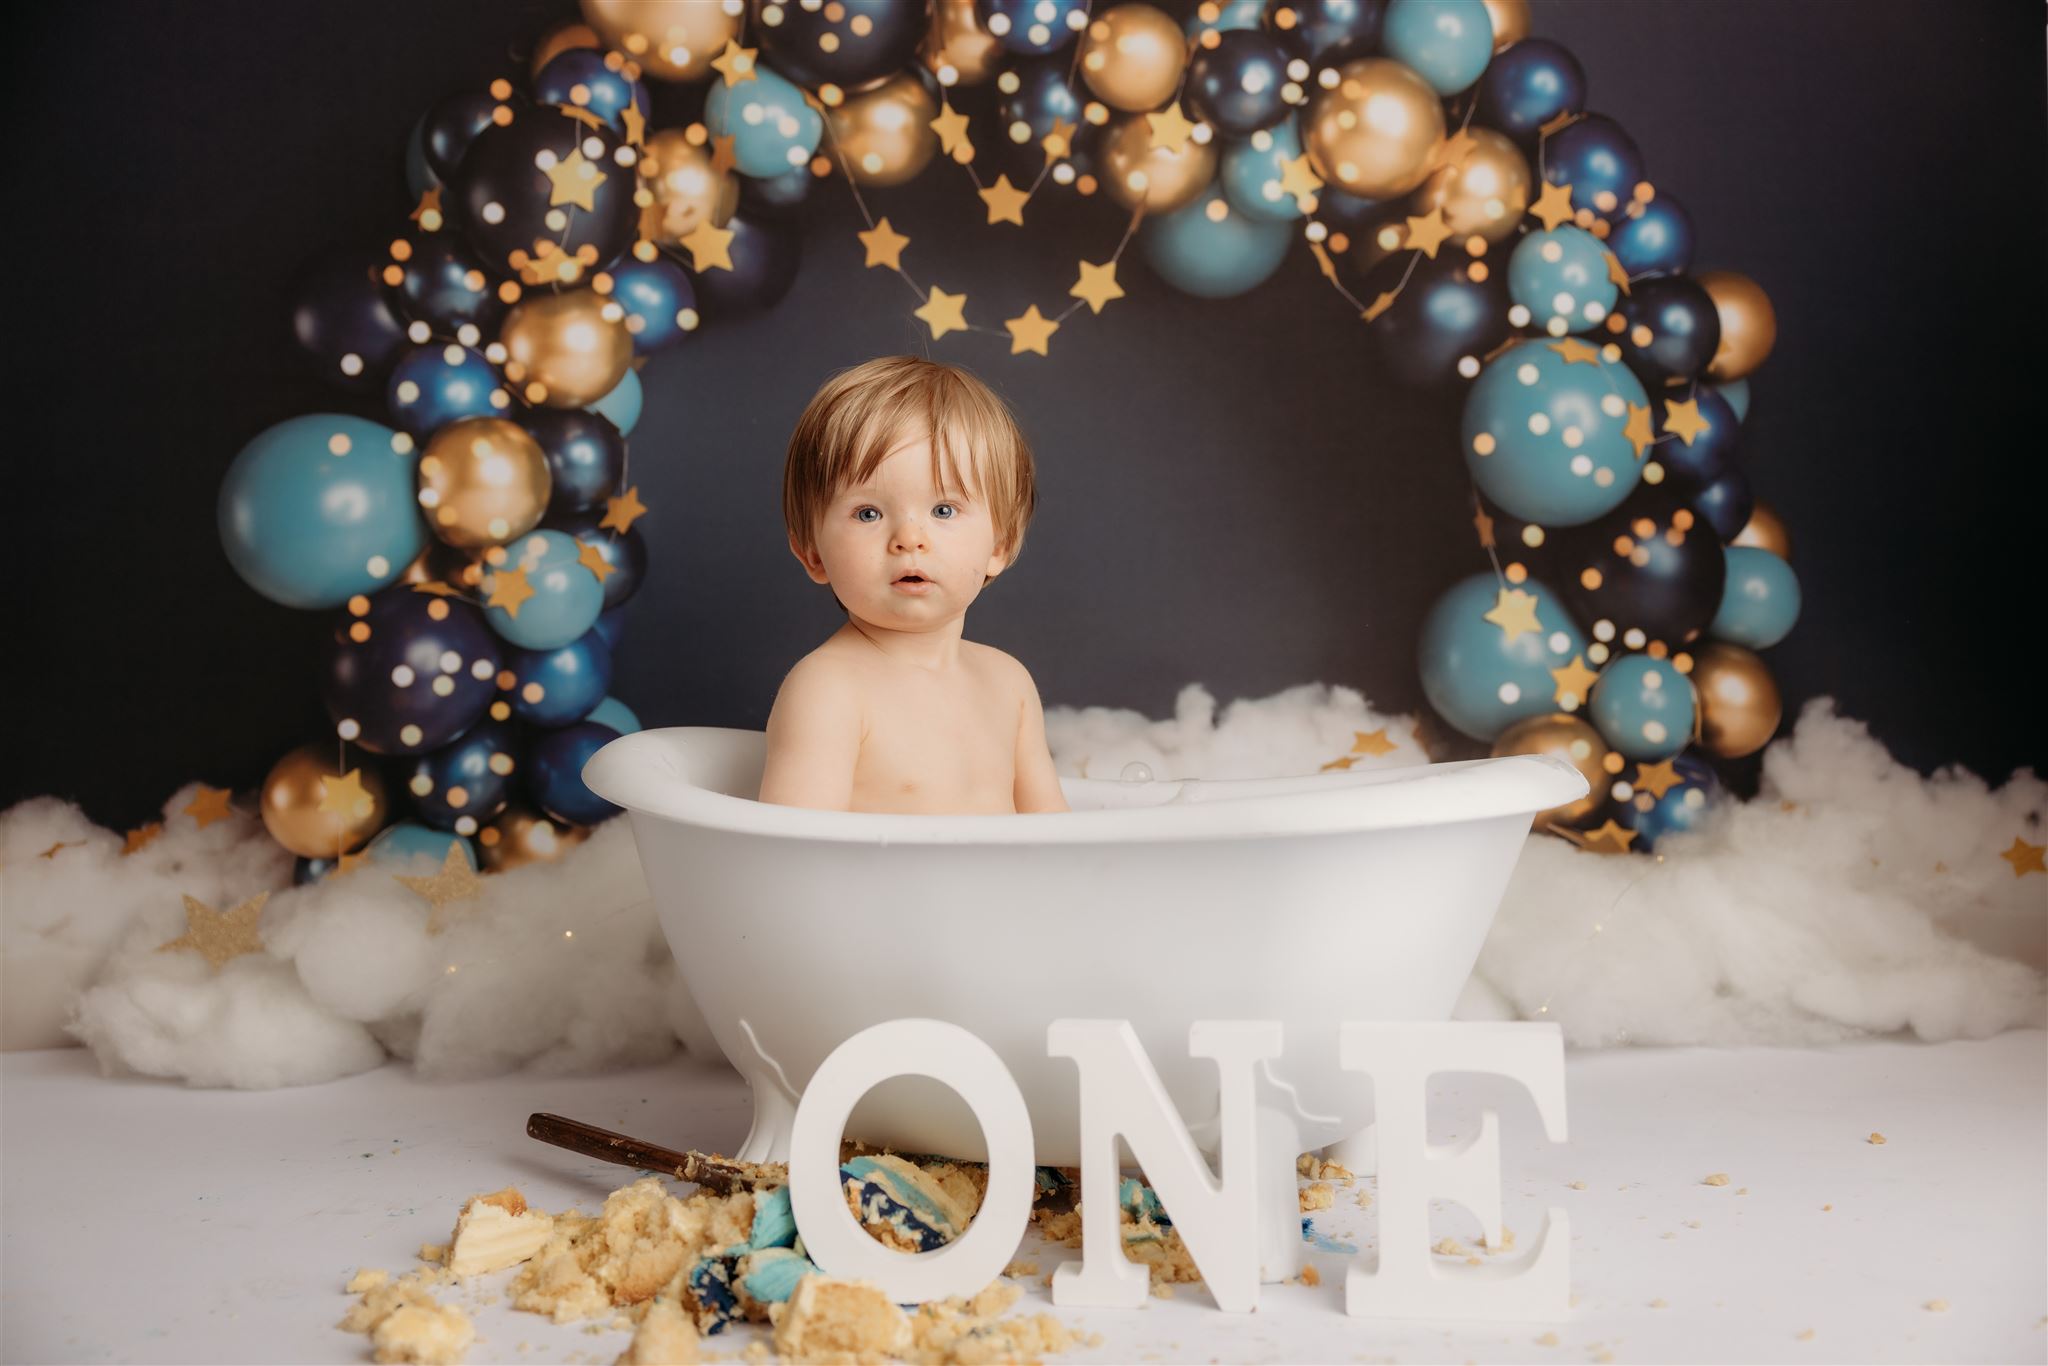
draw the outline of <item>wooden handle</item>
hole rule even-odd
[[[526,1131],[532,1138],[610,1163],[668,1174],[722,1195],[784,1184],[780,1170],[764,1168],[690,1150],[674,1150],[551,1113],[539,1112],[529,1115]]]

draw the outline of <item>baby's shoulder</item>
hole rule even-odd
[[[962,642],[967,649],[968,657],[980,675],[992,686],[997,686],[1008,691],[1020,692],[1033,687],[1029,672],[1019,660],[1001,649],[976,642]]]

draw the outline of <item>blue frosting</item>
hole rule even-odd
[[[774,1303],[786,1301],[804,1276],[818,1272],[818,1268],[806,1257],[789,1248],[773,1247],[750,1253],[742,1262],[741,1284],[747,1294],[757,1302]]]
[[[754,1219],[748,1248],[754,1250],[769,1248],[786,1248],[793,1245],[797,1233],[788,1186],[782,1186],[757,1196]]]
[[[1119,1202],[1124,1211],[1136,1219],[1147,1219],[1163,1227],[1171,1227],[1172,1221],[1163,1208],[1155,1192],[1148,1184],[1128,1176],[1121,1179],[1119,1190]]]
[[[706,1336],[718,1333],[741,1313],[731,1283],[735,1260],[727,1255],[701,1259],[688,1275],[688,1284],[697,1302],[697,1325]]]
[[[1311,1217],[1305,1217],[1301,1219],[1303,1239],[1322,1251],[1349,1254],[1358,1252],[1356,1245],[1333,1238],[1315,1231]]]
[[[858,1182],[855,1201],[863,1224],[883,1223],[893,1225],[919,1252],[934,1250],[950,1242],[955,1235],[942,1215],[938,1215],[936,1223],[928,1222],[918,1211],[898,1197],[900,1183],[895,1180],[896,1173],[869,1164],[866,1171],[855,1169],[865,1158],[842,1166],[842,1178]],[[936,1207],[918,1191],[916,1196],[937,1215]]]

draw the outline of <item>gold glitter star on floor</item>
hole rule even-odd
[[[633,522],[650,510],[638,498],[637,485],[628,487],[625,493],[607,499],[605,517],[599,522],[600,529],[614,530],[622,534],[630,530]]]
[[[1591,688],[1600,675],[1584,664],[1582,656],[1575,655],[1569,665],[1549,671],[1555,684],[1553,700],[1561,706],[1577,707],[1589,698]]]
[[[942,150],[962,165],[972,160],[973,150],[968,137],[969,119],[965,114],[946,104],[942,108],[940,115],[930,120],[929,124],[939,135]]]
[[[1668,758],[1652,764],[1638,763],[1634,788],[1660,799],[1672,788],[1684,780],[1677,772],[1673,760]]]
[[[988,225],[994,225],[1001,222],[1008,222],[1019,226],[1023,225],[1022,210],[1029,197],[1028,193],[1011,185],[1006,174],[1000,174],[995,184],[977,191],[988,208]]]
[[[551,184],[549,207],[571,204],[586,211],[595,211],[594,192],[608,177],[598,166],[586,160],[579,145],[565,158],[559,160],[543,172]]]
[[[900,255],[911,239],[896,232],[885,215],[874,227],[856,234],[866,250],[865,265],[870,268],[878,266],[901,270]]]
[[[581,542],[578,559],[579,564],[591,571],[601,586],[611,574],[618,572],[616,567],[607,562],[599,548],[594,543]]]
[[[725,86],[729,88],[741,82],[758,80],[754,62],[759,49],[741,48],[735,39],[728,38],[724,49],[719,56],[711,60],[710,65],[721,73]]]
[[[1507,642],[1511,642],[1524,632],[1539,632],[1543,629],[1536,613],[1538,598],[1522,590],[1503,587],[1499,589],[1496,605],[1482,618],[1501,627]]]
[[[320,780],[321,795],[317,808],[320,812],[336,816],[344,823],[351,823],[367,817],[375,807],[375,801],[362,785],[362,770],[356,767],[339,776],[323,775]]]
[[[187,923],[184,934],[157,946],[157,953],[191,949],[203,955],[216,970],[235,957],[263,951],[263,944],[258,931],[258,923],[269,893],[263,890],[225,913],[218,912],[188,894],[183,899]]]
[[[1647,407],[1628,403],[1628,419],[1624,429],[1624,436],[1632,445],[1635,458],[1641,460],[1646,449],[1655,442],[1650,420],[1652,411]]]
[[[1542,194],[1529,206],[1528,213],[1542,221],[1546,231],[1553,231],[1561,224],[1570,220],[1574,212],[1570,202],[1571,186],[1546,182]]]
[[[480,898],[484,884],[472,869],[460,844],[451,839],[442,867],[431,876],[393,874],[393,878],[430,902],[428,933],[437,936],[453,918],[445,910],[449,903]]]
[[[182,811],[194,816],[199,828],[203,829],[218,820],[226,819],[230,814],[231,791],[223,789],[213,789],[201,783],[197,795]]]
[[[1407,236],[1404,246],[1421,251],[1430,259],[1434,259],[1442,243],[1453,234],[1440,205],[1428,214],[1418,217],[1410,217],[1406,220]]]
[[[718,227],[707,217],[690,233],[678,239],[678,244],[688,249],[692,256],[692,269],[700,274],[711,268],[734,270],[728,247],[735,235],[733,230]]]
[[[1164,111],[1146,113],[1144,116],[1150,126],[1150,148],[1179,151],[1185,147],[1196,126],[1183,115],[1180,104],[1177,100]]]
[[[1048,355],[1047,343],[1051,335],[1059,329],[1059,323],[1044,318],[1034,304],[1027,308],[1027,313],[1017,318],[1005,320],[1005,327],[1010,331],[1012,338],[1011,355],[1029,351],[1041,355]]]
[[[1354,741],[1351,753],[1373,756],[1380,756],[1394,751],[1398,746],[1387,737],[1386,729],[1383,727],[1370,732],[1354,731]]]
[[[1664,425],[1666,430],[1677,435],[1689,447],[1699,435],[1711,430],[1711,423],[1703,417],[1699,410],[1697,398],[1681,403],[1666,398],[1667,417]]]
[[[2037,872],[2048,876],[2048,861],[2044,861],[2044,855],[2048,855],[2048,845],[2034,845],[2015,835],[2013,845],[1999,855],[2012,865],[2015,877],[2021,877],[2030,872]]]
[[[1079,263],[1080,276],[1078,282],[1069,291],[1070,295],[1085,300],[1094,314],[1099,314],[1106,302],[1126,296],[1115,280],[1116,261],[1098,265],[1084,261]]]
[[[964,305],[967,299],[966,294],[950,295],[937,286],[932,286],[927,301],[913,315],[928,323],[935,340],[952,330],[965,330],[967,325],[964,319]]]
[[[505,569],[501,568],[489,575],[486,580],[487,594],[485,606],[503,609],[515,620],[523,603],[535,596],[523,569]]]

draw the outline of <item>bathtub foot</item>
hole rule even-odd
[[[1326,1159],[1344,1166],[1357,1176],[1375,1175],[1377,1166],[1376,1124],[1370,1123],[1356,1133],[1325,1148],[1323,1154]]]
[[[785,1162],[789,1160],[798,1096],[779,1063],[762,1049],[748,1021],[739,1021],[739,1029],[753,1055],[739,1068],[749,1087],[754,1106],[751,1129],[735,1157],[742,1162]]]

